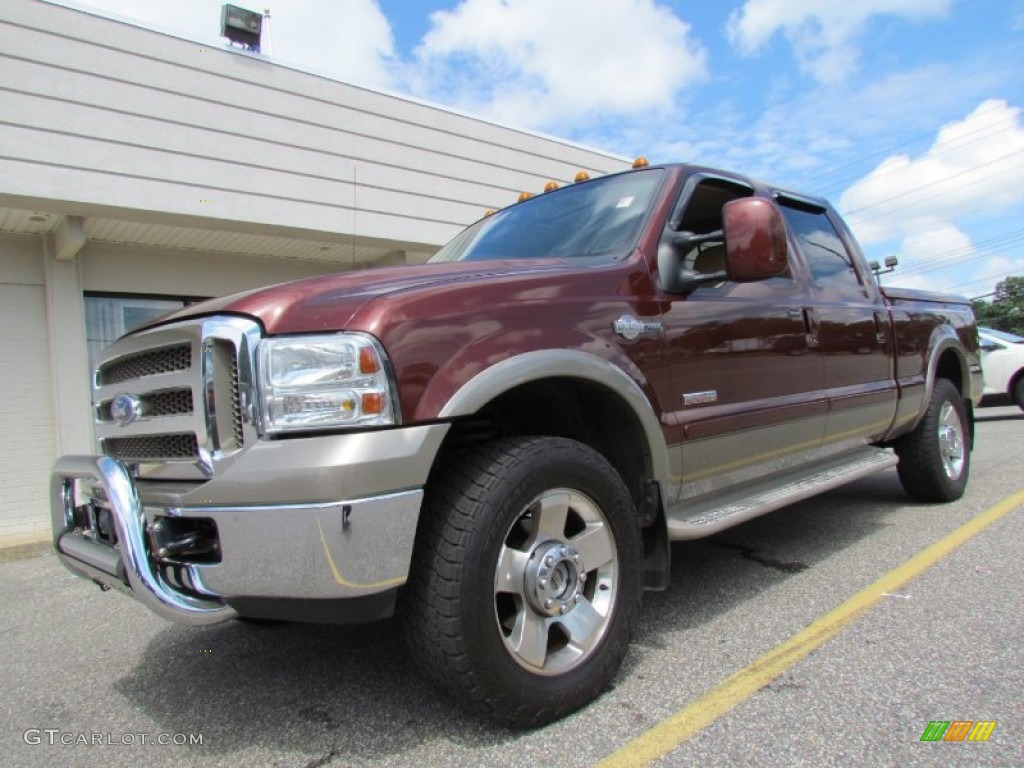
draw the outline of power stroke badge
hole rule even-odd
[[[662,328],[662,323],[657,321],[642,321],[628,314],[620,316],[613,324],[614,332],[627,340],[633,340],[642,336],[647,337],[656,337],[660,335]]]

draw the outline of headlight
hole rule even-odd
[[[296,336],[265,339],[259,344],[259,381],[263,427],[266,432],[301,431],[347,427],[391,425],[397,423],[397,408],[385,365],[385,355],[379,343],[371,337],[361,334],[341,333],[327,336]]]

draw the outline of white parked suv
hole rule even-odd
[[[1024,338],[1005,332],[988,328],[979,328],[979,334],[984,380],[984,398],[982,405],[992,405],[1004,403],[1008,398],[1024,410]]]

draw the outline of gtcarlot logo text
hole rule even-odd
[[[203,746],[203,733],[159,733],[155,734],[143,732],[127,733],[68,732],[57,729],[45,729],[31,728],[22,733],[24,743],[30,745],[68,746],[121,746],[152,745]]]

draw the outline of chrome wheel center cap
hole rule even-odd
[[[586,573],[580,553],[569,545],[555,541],[541,543],[531,554],[525,573],[525,595],[532,608],[539,613],[550,616],[565,615],[579,602],[586,579]]]
[[[956,429],[951,426],[947,426],[942,435],[941,440],[945,455],[951,458],[960,458],[962,451],[960,445],[959,435]]]

